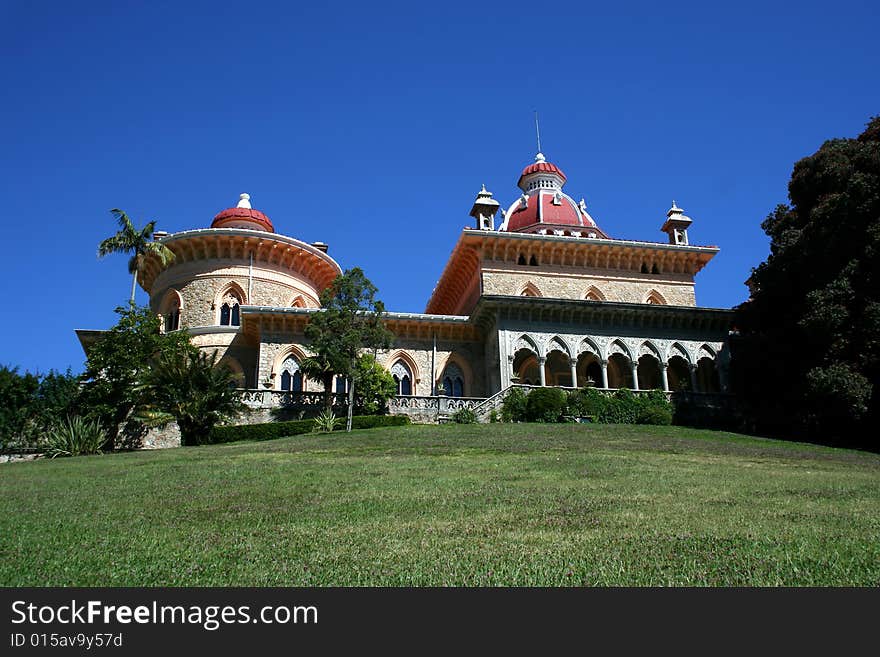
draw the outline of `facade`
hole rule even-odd
[[[397,338],[392,349],[378,353],[378,360],[395,376],[399,395],[391,407],[403,413],[432,408],[456,408],[456,400],[476,404],[516,384],[718,392],[725,389],[726,343],[732,311],[697,307],[694,289],[696,275],[718,251],[717,247],[691,245],[688,234],[691,221],[674,202],[660,228],[667,236],[663,242],[617,240],[607,234],[588,213],[585,200],[576,201],[565,192],[566,175],[540,153],[518,178],[519,195],[505,210],[483,187],[470,211],[476,226],[462,230],[423,314],[388,312],[385,323]],[[155,258],[148,259],[138,278],[166,331],[186,329],[200,348],[221,351],[222,361],[235,372],[253,405],[266,407],[322,391],[321,384],[303,378],[298,365],[309,352],[302,333],[310,315],[319,309],[319,293],[342,271],[323,243],[308,244],[276,232],[268,216],[251,207],[249,195],[243,193],[237,206],[218,213],[208,228],[156,235],[176,256],[167,266]],[[344,381],[338,380],[336,392],[344,392]]]

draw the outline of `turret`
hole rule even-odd
[[[667,218],[661,228],[661,231],[667,233],[669,237],[669,244],[688,246],[688,241],[687,230],[692,222],[691,218],[684,215],[682,209],[677,206],[673,199],[672,206],[667,213]]]
[[[492,194],[486,190],[485,185],[482,185],[482,189],[478,194],[476,199],[470,212],[470,216],[474,217],[477,221],[477,229],[490,231],[495,230],[494,223],[495,216],[499,209],[500,204],[492,198]]]

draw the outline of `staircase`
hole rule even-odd
[[[501,391],[477,404],[473,409],[477,417],[478,422],[487,422],[492,411],[499,409],[508,393],[515,387],[527,388],[529,386],[522,386],[514,384],[509,386]]]

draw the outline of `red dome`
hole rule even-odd
[[[217,214],[212,221],[211,228],[236,227],[242,228],[244,227],[259,230],[264,230],[270,232],[274,232],[274,227],[270,219],[260,211],[249,208],[236,207],[224,210]],[[249,226],[241,224],[253,224]]]
[[[527,204],[524,208],[521,202],[517,201],[508,213],[508,218],[506,230],[510,232],[533,232],[542,228],[565,227],[596,227],[582,215],[577,205],[568,196],[561,194],[558,202],[554,204],[554,192],[543,190],[527,198]]]
[[[563,184],[567,178],[564,173],[555,165],[549,162],[543,161],[538,161],[526,167],[522,172],[519,180],[517,184],[519,186],[525,176],[536,173],[550,173],[555,174],[562,178]]]

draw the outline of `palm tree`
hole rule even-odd
[[[158,257],[163,266],[174,258],[174,253],[163,244],[152,240],[156,222],[152,220],[139,230],[136,229],[125,212],[119,209],[112,209],[111,212],[118,222],[120,229],[116,234],[102,241],[98,247],[98,258],[114,253],[132,253],[128,265],[129,273],[133,274],[130,303],[134,305],[137,279],[137,275],[149,254]]]
[[[235,374],[223,364],[218,362],[218,354],[202,352],[188,345],[186,349],[179,349],[161,354],[155,363],[144,376],[142,387],[147,391],[149,402],[140,411],[140,417],[157,420],[164,414],[175,419],[180,430],[182,445],[197,445],[209,442],[211,430],[220,421],[231,418],[247,410],[235,385]]]

